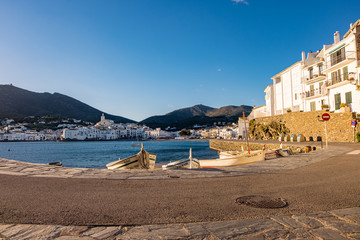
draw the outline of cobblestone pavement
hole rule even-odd
[[[100,226],[96,227],[82,226],[66,226],[54,225],[0,224],[0,239],[15,239],[19,240],[32,239],[55,239],[59,240],[92,239],[190,239],[247,239],[251,240],[266,239],[330,239],[338,240],[347,239],[360,239],[360,207],[323,212],[304,215],[280,216],[271,218],[233,221],[195,223],[187,224],[156,225],[138,226]]]
[[[189,178],[199,178],[220,177],[237,176],[253,174],[258,174],[275,172],[292,169],[304,166],[350,151],[352,148],[340,146],[331,146],[329,149],[313,151],[270,160],[263,161],[241,166],[212,169],[172,170],[164,170],[159,169],[151,170],[115,170],[101,169],[79,168],[73,168],[52,166],[44,164],[37,164],[11,160],[0,158],[0,174],[5,174],[22,176],[39,177],[79,178],[90,178],[113,179],[128,179],[132,180],[147,179]]]

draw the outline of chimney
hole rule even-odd
[[[305,59],[305,53],[306,52],[302,51],[302,60],[304,63]]]
[[[340,42],[340,36],[339,31],[336,31],[336,33],[334,33],[334,43],[336,43]]]

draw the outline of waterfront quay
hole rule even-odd
[[[332,143],[327,150],[318,150],[241,166],[215,169],[151,171],[141,170],[114,171],[103,169],[83,169],[60,167],[0,159],[0,239],[359,239],[360,231],[359,166],[360,146],[355,144]],[[258,208],[235,202],[239,197],[256,195],[273,199],[281,198],[287,202],[287,206],[280,208]]]

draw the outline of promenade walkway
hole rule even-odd
[[[307,173],[311,175],[317,173],[324,167],[325,176],[330,177],[329,172],[340,170],[341,165],[331,166],[339,159],[345,163],[350,161],[357,166],[357,158],[360,162],[360,145],[334,144],[327,150],[322,150],[235,167],[219,169],[203,170],[167,170],[139,171],[133,170],[121,171],[112,171],[104,169],[79,169],[28,163],[4,159],[0,159],[0,176],[2,184],[0,188],[0,223],[0,239],[147,239],[360,239],[360,205],[357,201],[336,206],[326,203],[315,209],[331,209],[319,211],[303,210],[308,208],[304,200],[297,200],[289,193],[288,198],[290,210],[281,211],[273,210],[261,215],[257,210],[249,206],[240,207],[244,214],[241,218],[228,220],[214,219],[214,221],[199,221],[179,219],[180,223],[166,224],[139,224],[129,218],[129,223],[124,222],[119,218],[120,225],[109,224],[104,220],[98,224],[71,224],[71,220],[65,224],[53,224],[51,219],[40,224],[27,224],[26,220],[21,220],[21,214],[15,215],[6,220],[8,207],[14,207],[13,211],[22,212],[21,205],[16,205],[10,201],[21,201],[13,196],[22,196],[20,191],[9,197],[11,189],[15,192],[22,187],[40,187],[33,184],[39,180],[49,181],[53,179],[77,181],[89,180],[121,181],[128,180],[136,186],[150,180],[157,184],[170,181],[181,184],[196,181],[204,182],[204,188],[206,184],[205,179],[217,179],[221,184],[229,179],[248,181],[247,176],[252,180],[264,175],[265,179],[277,178],[278,174],[283,175],[298,175],[296,180],[299,191],[313,191],[321,196],[326,196],[327,188],[323,194],[320,189],[324,188],[318,179],[314,179],[314,185],[320,185],[315,189],[309,189],[305,179],[303,185],[297,180]],[[345,192],[350,191],[351,196],[360,196],[359,185],[350,187]],[[306,167],[317,162],[316,171],[309,173],[310,169]],[[342,181],[343,175],[335,176],[335,181]],[[297,209],[290,209],[296,205],[305,205]],[[355,183],[343,178],[346,183],[353,185]],[[327,170],[321,161],[327,161]],[[11,182],[14,182],[14,186],[4,186]],[[264,183],[254,183],[254,188]],[[311,192],[309,199],[310,204],[312,196],[317,201]],[[293,196],[301,198],[298,192]],[[250,211],[248,216],[246,212],[250,209],[254,209]],[[303,171],[293,171],[299,168]],[[249,189],[243,192],[253,192]],[[272,196],[270,188],[268,194]],[[246,218],[252,214],[256,216]],[[208,211],[217,211],[215,208]]]

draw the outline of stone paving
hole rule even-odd
[[[263,219],[236,220],[230,221],[175,224],[163,225],[129,226],[99,226],[95,227],[85,226],[36,225],[24,224],[0,224],[0,239],[15,239],[19,240],[32,239],[52,239],[63,240],[82,239],[86,240],[111,239],[206,239],[210,240],[221,239],[262,239],[266,240],[281,239],[332,239],[336,240],[349,239],[360,239],[360,207],[302,215],[280,216]]]
[[[61,240],[84,239],[215,239],[348,239],[360,239],[360,207],[302,215],[280,216],[263,219],[235,220],[231,221],[159,225],[134,226],[71,226],[49,225],[17,224],[0,224],[0,240],[17,239],[57,239]],[[332,146],[327,150],[320,150],[246,165],[226,168],[190,170],[125,170],[121,171],[102,169],[68,168],[9,160],[0,158],[0,174],[5,174],[32,177],[86,178],[115,179],[127,179],[131,180],[146,179],[194,178],[236,176],[254,174],[270,173],[304,166],[338,155],[351,151],[352,148]]]

